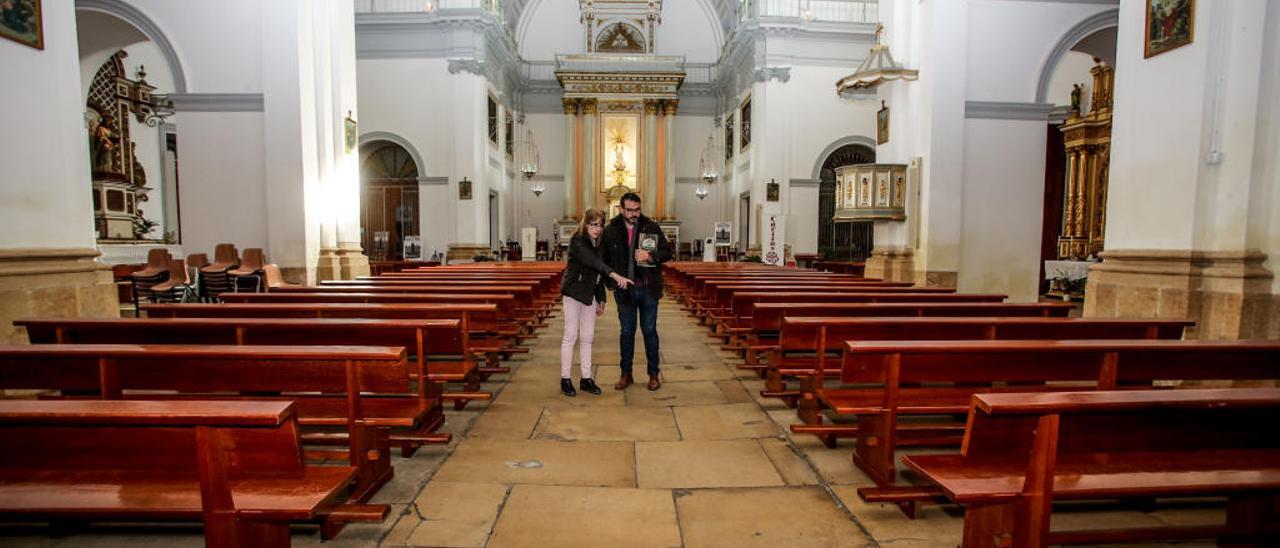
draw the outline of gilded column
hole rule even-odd
[[[583,99],[584,130],[583,135],[583,169],[581,179],[581,186],[582,190],[580,210],[584,211],[589,208],[595,207],[599,197],[599,188],[598,179],[600,170],[597,165],[599,153],[598,116],[598,100],[594,98]]]
[[[640,176],[637,180],[643,202],[652,214],[657,201],[656,190],[658,184],[657,175],[657,161],[661,154],[656,145],[657,119],[661,106],[661,101],[654,99],[645,99],[644,107],[643,127],[641,133],[641,151],[640,161],[642,165]]]
[[[665,107],[666,138],[666,147],[663,153],[666,165],[665,178],[662,188],[664,193],[662,200],[663,204],[664,219],[674,219],[676,214],[675,201],[676,194],[674,156],[676,128],[676,117],[679,100],[667,100]]]
[[[565,192],[563,216],[567,219],[575,217],[577,198],[576,186],[577,176],[577,123],[578,99],[562,99],[562,104],[564,109],[566,129],[565,133],[566,137],[564,172],[564,180]]]

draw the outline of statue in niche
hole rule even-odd
[[[1071,94],[1071,110],[1078,113],[1080,112],[1082,95],[1083,88],[1081,84],[1077,83],[1073,85],[1073,88]]]
[[[110,114],[104,114],[90,130],[90,143],[92,167],[93,172],[114,172],[114,155],[119,137],[113,129],[114,121]]]

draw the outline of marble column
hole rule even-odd
[[[643,127],[641,133],[641,156],[642,168],[640,172],[641,176],[638,180],[642,201],[652,213],[652,207],[656,204],[657,172],[657,164],[660,154],[656,147],[657,139],[657,119],[660,108],[660,100],[646,99],[644,105]]]
[[[655,151],[657,156],[654,182],[651,201],[647,201],[650,216],[659,220],[665,219],[665,190],[667,175],[669,170],[667,150],[668,150],[667,111],[666,101],[660,101],[656,121]]]
[[[583,163],[581,178],[580,208],[583,212],[587,209],[597,207],[597,202],[600,196],[599,171],[599,152],[601,139],[598,133],[599,122],[598,107],[598,100],[594,98],[588,98],[583,100]]]
[[[579,103],[577,99],[562,98],[563,111],[565,115],[565,133],[566,139],[564,168],[563,166],[565,193],[563,215],[564,219],[570,219],[575,217],[577,210],[577,194],[576,185],[578,180],[577,173],[577,145],[578,141],[577,128]]]

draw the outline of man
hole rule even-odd
[[[620,378],[614,389],[623,390],[633,383],[632,367],[638,313],[640,329],[643,335],[649,381],[647,386],[649,390],[657,390],[661,387],[659,361],[659,338],[656,327],[658,306],[663,290],[663,278],[660,265],[671,259],[670,247],[658,224],[641,214],[641,198],[634,193],[626,193],[620,200],[621,213],[612,219],[602,235],[603,260],[613,269],[634,282],[629,289],[615,289],[615,300],[621,325],[620,352]]]

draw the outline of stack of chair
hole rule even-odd
[[[168,280],[151,287],[152,299],[157,302],[189,302],[195,299],[195,291],[188,277],[186,263],[181,259],[175,259],[170,261],[168,272]]]
[[[212,301],[217,301],[220,294],[231,290],[231,280],[229,272],[239,264],[238,254],[234,244],[225,243],[216,245],[215,250],[214,262],[200,269],[200,294]]]
[[[163,248],[153,248],[148,253],[148,259],[146,267],[129,275],[133,284],[133,303],[141,303],[141,299],[152,300],[152,287],[167,280],[169,276],[169,263],[172,259],[169,251]]]
[[[266,263],[264,253],[261,248],[250,248],[245,250],[238,267],[228,271],[232,288],[237,292],[248,289],[257,292],[263,291],[264,267]]]
[[[277,265],[273,263],[268,263],[263,266],[263,274],[265,281],[265,290],[270,291],[285,287],[299,287],[299,285],[288,282],[284,280],[282,273]]]
[[[207,302],[207,298],[202,292],[203,286],[201,282],[201,270],[210,264],[206,253],[190,253],[186,259],[186,264],[188,275],[188,282],[190,286],[196,290],[197,297],[200,302]]]

